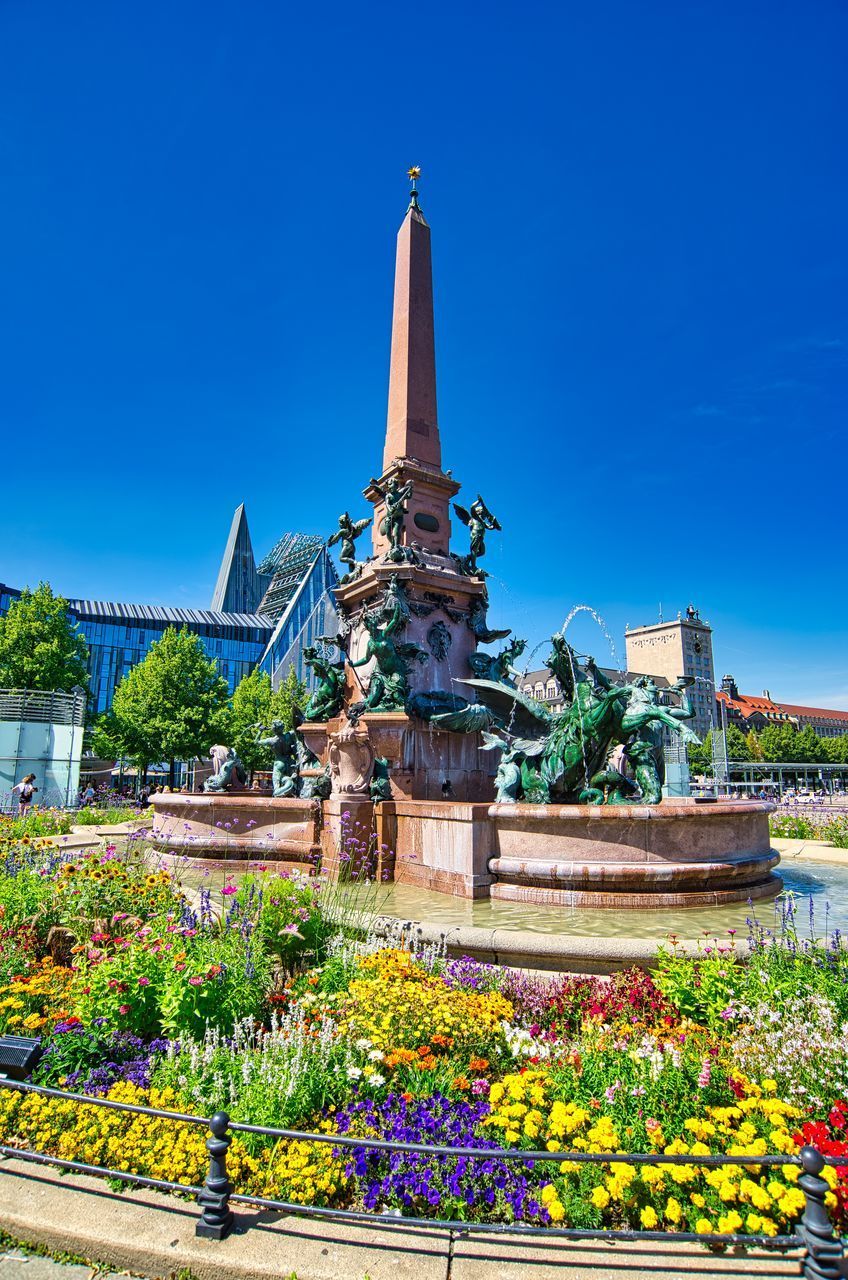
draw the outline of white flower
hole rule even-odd
[[[355,1048],[362,1050],[370,1049],[372,1042],[370,1039],[362,1037],[356,1040],[355,1043]]]
[[[348,1067],[346,1072],[348,1079],[353,1080],[359,1079],[363,1074],[361,1069],[355,1066]]]
[[[377,1072],[371,1072],[365,1077],[370,1085],[376,1088],[385,1084],[385,1078]]]
[[[383,1052],[378,1049],[373,1049],[368,1054],[368,1059],[375,1062],[383,1060],[384,1056]]]

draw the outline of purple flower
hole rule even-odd
[[[345,1173],[358,1182],[358,1192],[366,1208],[373,1211],[399,1207],[402,1212],[440,1217],[464,1216],[470,1207],[476,1216],[501,1217],[505,1214],[516,1221],[548,1223],[549,1217],[534,1192],[547,1179],[548,1171],[497,1159],[497,1143],[477,1135],[477,1124],[489,1111],[488,1102],[457,1102],[437,1093],[421,1100],[391,1093],[378,1103],[370,1098],[355,1102],[335,1115],[339,1133],[354,1137],[357,1133],[398,1141],[480,1149],[480,1157],[433,1156],[399,1152],[389,1153],[362,1148],[338,1150],[337,1155],[348,1160]]]

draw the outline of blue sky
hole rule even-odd
[[[574,602],[593,603],[623,647],[622,628],[696,604],[713,625],[717,669],[734,673],[743,689],[793,701],[848,707],[848,605],[844,588],[848,366],[848,171],[846,156],[848,9],[843,3],[573,4],[288,5],[256,2],[119,5],[101,0],[5,0],[0,6],[0,160],[3,172],[0,416],[5,464],[0,529],[0,579],[16,586],[46,578],[67,595],[208,606],[233,508],[244,499],[258,554],[287,529],[330,532],[342,507],[366,514],[360,491],[380,462],[385,416],[394,238],[406,205],[405,167],[422,164],[422,205],[433,229],[440,414],[445,462],[474,494],[479,489],[504,526],[488,553],[494,619],[537,642],[557,627]],[[580,619],[573,633],[580,647],[605,653],[594,623]]]

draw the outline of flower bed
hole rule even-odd
[[[331,888],[318,878],[256,873],[191,903],[161,868],[113,849],[72,859],[32,841],[5,840],[0,853],[0,1030],[41,1036],[44,1052],[32,1080],[71,1091],[206,1116],[219,1108],[249,1124],[478,1150],[480,1155],[425,1155],[237,1134],[229,1151],[230,1175],[240,1191],[299,1203],[478,1221],[773,1235],[792,1230],[804,1205],[795,1164],[708,1167],[698,1161],[706,1155],[789,1157],[808,1141],[846,1164],[827,1170],[830,1210],[848,1226],[848,964],[839,941],[801,943],[786,915],[786,938],[775,940],[755,928],[747,942],[705,940],[697,959],[680,956],[671,938],[653,975],[636,970],[606,980],[539,977],[338,933]],[[207,1167],[202,1128],[0,1089],[0,1142],[170,1181],[199,1184]],[[504,1159],[503,1148],[593,1154],[655,1152],[657,1164]]]

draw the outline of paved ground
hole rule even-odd
[[[16,1249],[11,1249],[4,1252],[0,1248],[0,1280],[90,1280],[96,1275],[99,1280],[126,1280],[126,1273],[107,1272],[84,1265],[64,1264],[50,1258],[26,1253]]]

